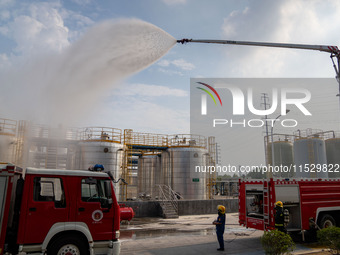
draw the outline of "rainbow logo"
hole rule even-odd
[[[221,105],[222,107],[222,102],[220,97],[216,90],[211,86],[205,83],[200,82],[196,82],[198,83],[205,86],[211,90],[217,97],[218,98]],[[210,92],[206,89],[200,87],[196,87],[201,90],[202,90],[208,94],[213,100],[215,104],[216,106],[217,104],[217,103],[212,93]]]

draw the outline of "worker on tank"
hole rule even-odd
[[[281,201],[277,201],[275,204],[275,211],[276,209],[275,218],[275,228],[282,232],[286,233],[286,230],[284,224],[284,218],[283,203]]]
[[[215,225],[216,225],[216,231],[218,242],[219,242],[220,248],[216,249],[219,251],[224,251],[224,241],[223,236],[225,229],[225,207],[222,205],[218,205],[217,210],[218,208],[218,215],[217,219],[212,223]]]

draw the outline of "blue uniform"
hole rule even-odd
[[[221,249],[224,249],[224,241],[223,236],[225,229],[225,214],[223,214],[219,212],[218,215],[219,215],[216,221],[217,223],[221,223],[220,224],[216,224],[216,232],[218,241]]]

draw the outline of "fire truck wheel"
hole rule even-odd
[[[325,214],[322,218],[320,222],[320,227],[321,229],[328,228],[328,227],[335,226],[336,224],[335,220],[334,219],[331,215],[327,214]]]
[[[47,255],[88,255],[89,253],[88,247],[86,247],[86,245],[81,239],[74,237],[68,236],[70,237],[63,237],[59,239],[58,239],[52,243],[48,250],[50,250]]]

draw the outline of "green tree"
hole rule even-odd
[[[289,254],[295,249],[295,244],[292,239],[289,235],[275,229],[275,230],[270,231],[266,231],[262,237],[261,238],[261,243],[266,254],[272,255]]]
[[[318,231],[317,236],[320,243],[320,244],[324,245],[331,250],[332,254],[340,254],[340,228],[338,227],[333,226],[331,227],[325,228],[323,229]]]

